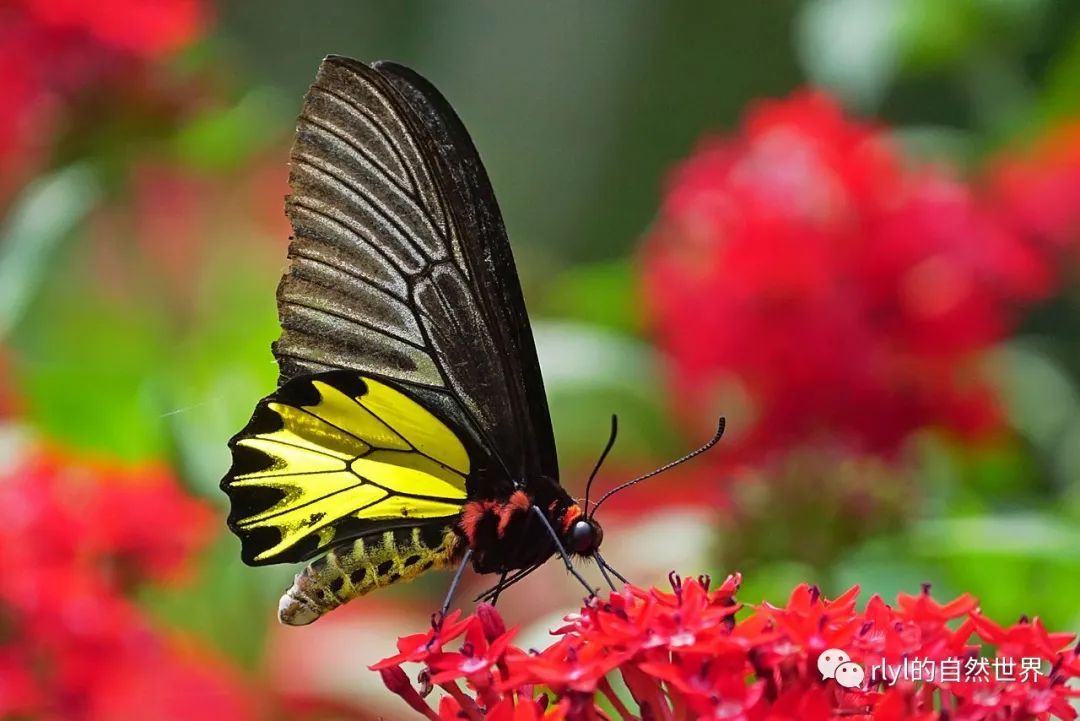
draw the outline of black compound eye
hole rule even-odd
[[[599,546],[602,539],[602,532],[598,525],[586,520],[579,520],[573,525],[570,535],[570,544],[573,552],[580,555],[591,555]]]

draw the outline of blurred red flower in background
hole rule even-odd
[[[207,7],[203,0],[162,0],[155,2],[119,0],[89,3],[78,0],[11,0],[0,5],[0,66],[5,70],[0,78],[0,95],[4,100],[4,113],[0,115],[0,200],[6,198],[42,162],[55,135],[63,106],[105,86],[134,89],[147,85],[137,77],[147,71],[149,61],[155,61],[193,41],[205,28],[209,20]]]
[[[187,496],[167,470],[157,466],[133,468],[72,458],[53,451],[40,451],[0,474],[0,503],[6,520],[0,528],[0,564],[6,579],[0,586],[0,717],[25,716],[71,719],[124,719],[135,716],[162,719],[253,718],[255,706],[234,669],[208,649],[158,628],[125,594],[140,583],[173,581],[182,575],[192,555],[208,540],[215,515],[208,506]]]
[[[861,719],[868,721],[1000,721],[1078,717],[1070,702],[1080,694],[1070,682],[1080,674],[1076,648],[1066,649],[1074,635],[1047,633],[1037,619],[1002,628],[980,614],[975,600],[967,594],[942,605],[925,590],[916,596],[901,594],[893,607],[874,595],[862,611],[856,610],[857,587],[834,600],[826,600],[815,587],[803,585],[794,590],[785,606],[760,605],[736,622],[738,574],[713,591],[707,578],[683,580],[673,575],[671,592],[629,586],[605,600],[594,599],[555,632],[559,638],[545,650],[527,652],[510,645],[514,631],[506,631],[493,608],[481,606],[475,615],[462,619],[456,614],[431,632],[401,639],[398,655],[375,665],[388,688],[428,719],[606,719],[609,707],[622,719],[724,719],[750,721]],[[829,648],[840,648],[868,670],[876,663],[901,664],[903,659],[934,662],[975,659],[1012,661],[1013,680],[965,673],[960,681],[870,677],[858,687],[847,690],[818,672],[817,658]],[[399,665],[405,660],[422,662],[421,686],[439,685],[447,693],[435,711]],[[1020,659],[1036,659],[1040,670],[1019,676]],[[612,685],[616,671],[629,693],[619,695]],[[972,639],[997,648],[989,657],[981,646],[968,644]],[[447,652],[446,647],[461,637],[460,650]]]
[[[989,183],[995,205],[1015,228],[1043,246],[1046,253],[1054,257],[1065,257],[1075,267],[1080,258],[1080,124],[1075,122],[1055,129],[1042,136],[1034,146],[1024,150],[1012,149],[1002,154],[990,164]]]
[[[108,293],[124,300],[149,294],[165,296],[169,313],[179,320],[196,321],[199,302],[205,303],[205,287],[192,279],[205,277],[213,261],[223,263],[222,249],[245,248],[245,260],[254,264],[264,260],[276,270],[278,256],[267,252],[267,248],[284,247],[291,230],[281,208],[282,198],[288,193],[287,168],[278,158],[285,151],[274,145],[275,153],[254,157],[238,169],[213,173],[159,163],[135,162],[129,167],[126,181],[127,191],[97,209],[87,226],[93,276],[103,280]]]
[[[885,131],[847,118],[836,103],[821,93],[805,92],[782,101],[761,103],[750,112],[738,138],[709,140],[676,171],[643,259],[644,286],[655,336],[669,363],[671,381],[684,417],[697,423],[734,408],[743,450],[753,455],[819,438],[838,439],[857,451],[892,454],[913,430],[934,425],[971,435],[994,427],[998,418],[993,397],[977,375],[978,354],[1011,329],[1016,305],[1049,292],[1049,274],[1040,256],[1002,224],[970,189],[937,168],[910,169]]]
[[[207,20],[208,9],[202,0],[158,0],[154,2],[138,2],[131,0],[104,0],[93,3],[86,3],[79,0],[15,0],[13,4],[45,29],[57,32],[70,32],[83,35],[102,45],[150,59],[175,51],[190,42],[203,30]]]

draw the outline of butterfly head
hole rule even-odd
[[[598,522],[590,518],[586,518],[583,513],[574,521],[570,525],[566,535],[565,544],[573,554],[584,556],[592,556],[599,548],[603,539],[603,531]]]

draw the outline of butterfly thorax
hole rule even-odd
[[[537,514],[537,510],[541,511],[560,538],[568,537],[577,521],[583,517],[583,511],[558,484],[545,478],[528,485],[529,490],[517,489],[504,499],[489,499],[471,500],[464,505],[456,530],[471,550],[474,569],[480,573],[498,573],[527,568],[545,561],[557,552],[556,543]]]

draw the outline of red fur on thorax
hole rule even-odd
[[[477,525],[495,504],[491,501],[471,501],[464,504],[460,523],[470,547],[475,544],[475,537]]]
[[[583,515],[583,511],[578,505],[574,504],[567,508],[562,517],[561,522],[564,532],[568,532],[575,521]]]
[[[502,537],[512,517],[515,513],[528,511],[531,503],[525,491],[517,490],[511,496],[507,503],[502,506],[498,511],[499,518],[498,535]]]
[[[531,506],[531,502],[527,494],[521,490],[516,490],[506,502],[500,502],[488,500],[478,501],[470,501],[464,505],[460,523],[470,546],[474,544],[477,526],[488,514],[495,515],[499,520],[497,531],[498,535],[502,536],[515,514],[528,511]]]

